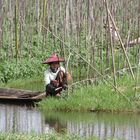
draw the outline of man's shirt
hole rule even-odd
[[[51,84],[50,83],[51,81],[56,79],[58,73],[61,69],[65,74],[65,67],[64,69],[61,65],[56,72],[57,73],[53,73],[50,68],[45,71],[44,73],[44,77],[45,85]]]

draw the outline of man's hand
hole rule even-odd
[[[46,91],[49,93],[53,93],[54,95],[55,91],[55,87],[51,84],[48,84],[46,87]]]
[[[59,82],[57,80],[53,80],[52,82],[51,80],[51,84],[56,87],[60,86],[59,85]]]
[[[68,88],[67,84],[63,84],[62,87],[64,90],[67,90]]]

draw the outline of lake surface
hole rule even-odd
[[[14,132],[28,132],[47,133],[53,130],[57,131],[59,133],[63,131],[67,131],[68,133],[81,135],[82,136],[97,136],[101,139],[105,139],[109,137],[119,138],[119,139],[123,138],[129,140],[139,140],[140,138],[140,114],[129,114],[123,113],[125,114],[99,113],[76,113],[52,112],[42,112],[35,108],[30,106],[21,105],[17,105],[5,104],[1,103],[3,104],[0,104],[0,131],[9,132],[9,131]]]

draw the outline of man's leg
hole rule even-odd
[[[63,71],[59,71],[58,76],[57,74],[56,80],[58,81],[59,85],[58,86],[63,88],[64,89],[63,87],[65,86],[63,85],[67,86],[67,80],[66,75]]]
[[[58,86],[58,88],[53,85],[54,84],[50,84],[46,86],[46,96],[50,95],[51,96],[55,96],[62,91],[62,88],[59,88]]]
[[[57,96],[58,95],[59,97],[62,90],[62,88],[65,89],[64,85],[65,87],[67,85],[66,76],[64,72],[63,71],[59,71],[57,75],[56,79],[58,82],[57,88],[54,83],[53,85],[53,82],[50,82],[52,83],[46,86],[46,96],[50,95],[51,96]]]

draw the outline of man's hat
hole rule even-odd
[[[43,62],[43,64],[49,64],[55,62],[64,62],[65,61],[63,57],[59,58],[54,52],[48,59]]]

